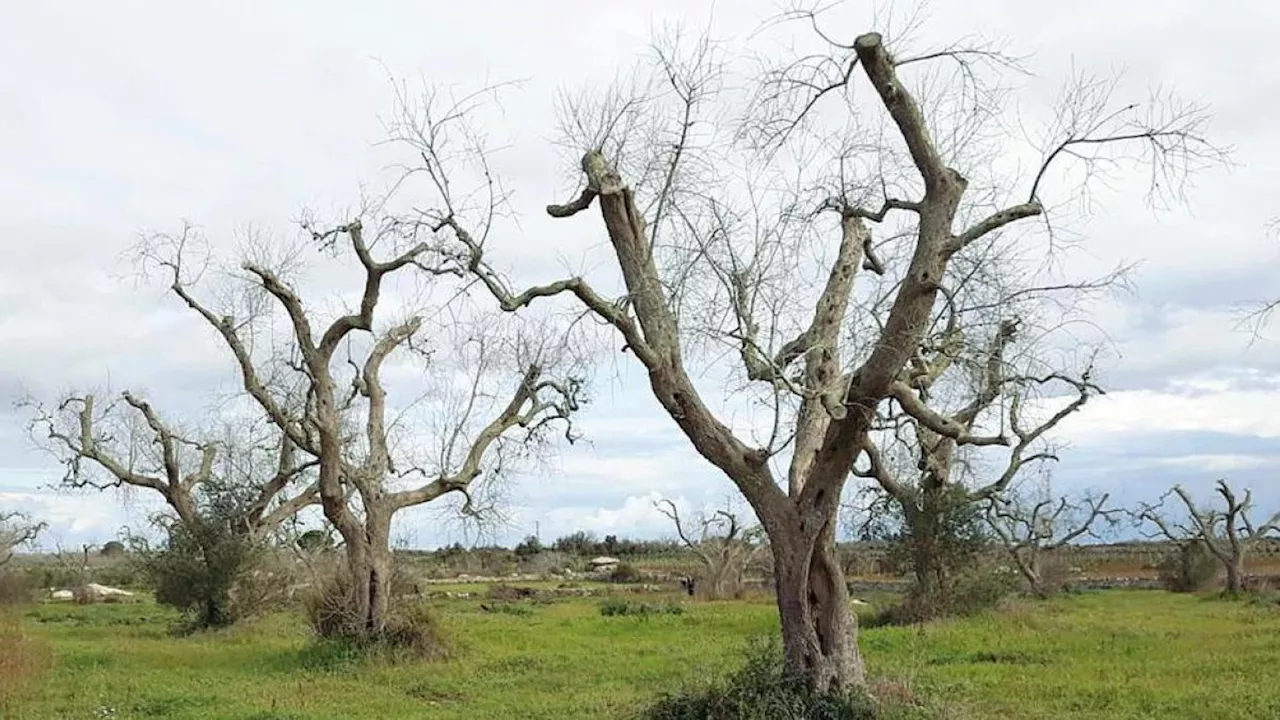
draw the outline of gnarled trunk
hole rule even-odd
[[[806,534],[802,522],[768,523],[775,576],[777,604],[780,615],[787,669],[804,679],[814,691],[823,693],[844,691],[865,686],[865,670],[857,644],[857,621],[850,608],[847,586],[836,553],[833,523],[828,519],[816,535]]]
[[[373,639],[386,630],[393,568],[393,558],[389,541],[390,519],[377,512],[367,513],[363,526],[358,528],[358,533],[342,534],[346,551],[347,593],[344,624],[346,632],[363,639]]]
[[[1243,553],[1237,553],[1226,564],[1226,592],[1236,594],[1242,592],[1243,587],[1242,583],[1243,575]]]

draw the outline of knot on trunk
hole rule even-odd
[[[614,166],[607,160],[602,152],[598,150],[591,150],[586,153],[582,160],[582,170],[587,177],[588,188],[599,194],[603,195],[620,193],[623,189],[622,178]]]

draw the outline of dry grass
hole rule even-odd
[[[21,623],[21,613],[15,608],[0,608],[0,688],[0,718],[17,717],[13,709],[21,698],[51,667],[52,656],[47,645],[26,632]]]

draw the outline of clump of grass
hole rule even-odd
[[[599,608],[600,614],[605,617],[622,616],[633,616],[645,618],[657,615],[678,615],[683,614],[685,608],[677,603],[654,604],[611,598],[600,603]]]
[[[426,607],[417,603],[398,599],[390,606],[382,631],[374,633],[365,632],[358,617],[353,617],[349,579],[340,573],[323,580],[304,600],[304,609],[308,622],[320,641],[319,655],[326,659],[324,665],[335,656],[344,662],[355,657],[386,662],[398,662],[402,660],[440,660],[451,656],[450,645],[434,617]]]
[[[825,720],[869,720],[879,716],[874,703],[867,697],[853,694],[843,695],[816,694],[810,691],[802,680],[790,676],[785,672],[780,648],[776,640],[753,642],[749,649],[745,666],[721,682],[665,696],[639,713],[637,720]]]
[[[485,612],[492,613],[506,614],[518,616],[529,616],[533,614],[533,608],[526,604],[508,603],[498,603],[494,604],[481,604],[480,609]]]

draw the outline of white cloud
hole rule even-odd
[[[1120,435],[1156,435],[1172,432],[1216,432],[1268,438],[1280,438],[1280,417],[1274,410],[1280,406],[1280,392],[1231,390],[1220,392],[1183,395],[1146,390],[1114,392],[1094,399],[1077,414],[1064,420],[1059,426],[1057,435],[1075,445],[1115,442]]]
[[[579,507],[557,508],[546,513],[547,526],[569,529],[580,529],[600,535],[609,534],[655,536],[674,533],[670,520],[655,509],[654,503],[664,498],[662,494],[656,491],[640,496],[628,496],[618,508],[583,508]],[[680,509],[688,506],[684,497],[672,499]]]
[[[1163,466],[1195,469],[1209,474],[1220,473],[1229,473],[1235,471],[1255,469],[1274,465],[1275,457],[1252,455],[1218,454],[1194,454],[1174,457],[1160,458],[1155,461],[1156,464]]]

